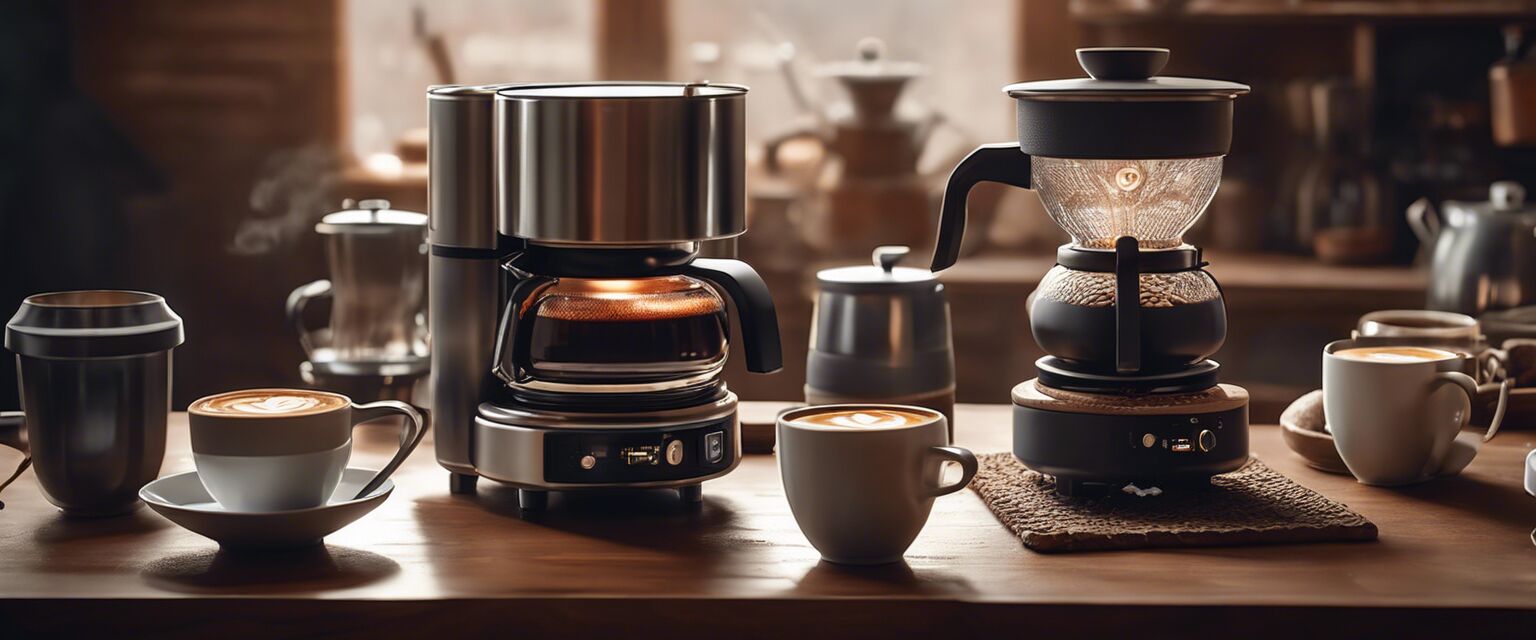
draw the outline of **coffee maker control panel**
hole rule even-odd
[[[737,448],[734,442],[735,419],[733,415],[715,420],[667,429],[625,430],[593,430],[551,431],[544,435],[544,478],[546,482],[581,484],[636,483],[681,480],[710,475],[729,468],[733,464]]]
[[[1143,429],[1132,429],[1128,432],[1130,449],[1171,454],[1205,454],[1215,452],[1219,443],[1218,434],[1222,433],[1226,426],[1221,413],[1201,415],[1164,417],[1157,420],[1149,420]]]

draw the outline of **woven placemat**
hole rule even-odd
[[[1254,458],[1240,470],[1213,478],[1210,489],[1170,491],[1157,496],[1122,494],[1091,498],[1057,496],[1051,477],[1029,470],[1010,453],[979,455],[980,468],[971,485],[1001,522],[1020,537],[1027,549],[1045,553],[1166,547],[1193,547],[1373,540],[1378,536],[1375,524],[1341,504],[1297,484]]]

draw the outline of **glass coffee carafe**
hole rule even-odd
[[[299,333],[300,341],[311,363],[327,366],[338,365],[346,369],[404,365],[426,369],[428,356],[426,304],[426,216],[420,213],[391,209],[388,200],[364,200],[351,209],[349,200],[345,210],[326,215],[315,228],[326,240],[326,255],[330,278],[309,283],[292,291],[287,302],[289,320]],[[331,300],[328,326],[312,329],[304,325],[305,310],[311,301],[324,298]]]
[[[710,286],[694,278],[676,275],[638,278],[546,278],[517,308],[517,317],[504,325],[496,371],[511,385],[528,389],[597,392],[640,392],[692,387],[715,383],[727,357],[728,327],[725,302]]]

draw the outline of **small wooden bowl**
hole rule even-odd
[[[1332,437],[1325,429],[1325,423],[1322,390],[1316,390],[1303,395],[1286,408],[1279,418],[1283,439],[1287,446],[1303,458],[1309,466],[1326,472],[1349,475],[1349,471],[1337,451]]]

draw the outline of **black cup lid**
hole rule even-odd
[[[1169,49],[1149,47],[1104,47],[1077,49],[1077,60],[1090,77],[1025,82],[1008,85],[1003,91],[1016,98],[1092,100],[1097,99],[1155,98],[1164,99],[1191,99],[1214,98],[1231,99],[1251,91],[1248,85],[1221,80],[1157,76],[1171,56]]]
[[[7,324],[4,341],[7,349],[24,356],[46,358],[99,358],[141,355],[170,349],[184,342],[183,323],[160,295],[134,291],[89,290],[39,294],[28,297]]]
[[[1156,76],[1170,56],[1168,49],[1144,47],[1078,49],[1078,60],[1090,77],[1017,83],[1003,88],[1016,101],[1020,149],[1028,155],[1071,158],[1130,159],[1205,157],[1225,155],[1230,147],[1234,98],[1249,92],[1248,85],[1218,80]]]

